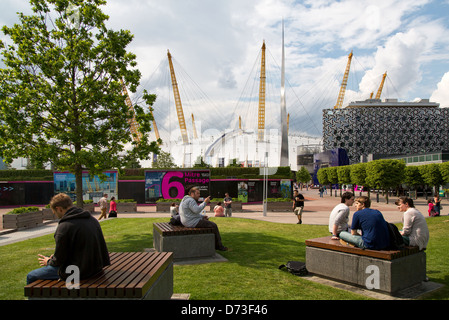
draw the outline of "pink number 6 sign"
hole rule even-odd
[[[162,182],[162,195],[164,199],[175,198],[183,199],[185,190],[182,183],[178,181],[170,181],[171,177],[176,177],[183,178],[183,173],[181,172],[167,172],[164,176]],[[174,197],[170,196],[169,190],[172,188],[176,188],[177,189],[177,193]]]

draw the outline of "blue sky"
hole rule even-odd
[[[382,97],[410,101],[421,98],[440,103],[442,107],[449,107],[449,1],[407,0],[383,0],[378,1],[356,0],[331,1],[321,0],[300,1],[252,0],[171,0],[165,1],[147,0],[111,1],[102,9],[110,16],[108,24],[112,29],[129,29],[135,36],[129,50],[137,54],[138,67],[142,74],[141,84],[150,92],[160,95],[154,109],[160,130],[168,132],[177,125],[175,113],[169,102],[164,103],[165,94],[158,87],[155,74],[169,49],[174,58],[213,104],[206,103],[186,103],[186,118],[195,112],[195,119],[206,127],[212,123],[221,130],[234,126],[238,114],[245,118],[245,126],[254,126],[254,113],[243,103],[239,102],[248,83],[264,39],[267,45],[272,65],[281,63],[281,20],[285,19],[286,70],[290,93],[287,98],[287,107],[291,117],[291,128],[297,132],[320,136],[322,109],[333,108],[336,101],[348,54],[352,50],[354,54],[344,105],[352,101],[368,99],[371,92],[376,91],[383,73],[388,75]],[[0,15],[0,25],[10,25],[17,21],[16,11],[29,12],[28,0],[3,0]],[[267,124],[277,127],[279,108],[276,99],[269,111]],[[1,33],[0,40],[9,41]]]

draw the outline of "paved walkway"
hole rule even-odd
[[[303,216],[303,224],[323,225],[327,225],[330,212],[334,206],[340,203],[340,198],[334,196],[326,195],[322,198],[320,198],[316,189],[300,191],[306,198]],[[243,205],[244,212],[233,212],[232,217],[253,219],[278,223],[297,224],[297,219],[293,212],[269,212],[263,213],[263,208],[262,204],[256,204],[252,205]],[[17,231],[0,229],[0,246],[41,236],[47,234],[53,234],[58,223],[52,222],[35,228]],[[372,195],[372,203],[371,208],[380,210],[383,214],[386,220],[394,223],[401,222],[402,214],[398,211],[394,202],[397,197],[392,197],[389,204],[386,204],[385,199],[381,196],[379,202],[376,202],[376,196]],[[138,206],[136,213],[119,213],[119,218],[150,217],[150,218],[163,217],[169,218],[171,214],[156,212],[156,206]],[[427,209],[427,203],[425,199],[419,199],[415,201],[415,207],[426,217],[428,216]],[[443,207],[442,214],[446,215],[448,211],[445,210],[448,200],[443,200]],[[11,210],[2,208],[0,211],[0,216]],[[350,222],[355,209],[351,208]],[[96,212],[94,216],[98,217],[100,212]]]

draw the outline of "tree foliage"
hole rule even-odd
[[[9,163],[17,157],[29,157],[37,166],[50,162],[57,168],[74,172],[77,179],[77,197],[82,195],[81,170],[87,170],[92,174],[101,174],[105,169],[121,168],[122,164],[134,159],[149,159],[151,153],[159,151],[156,142],[149,141],[147,134],[151,129],[152,115],[137,104],[133,106],[134,112],[127,106],[122,90],[122,79],[133,93],[139,84],[141,75],[136,66],[136,56],[126,50],[134,36],[127,30],[114,31],[106,27],[107,16],[99,8],[107,2],[103,0],[30,0],[34,14],[27,16],[19,12],[20,23],[11,27],[3,26],[3,33],[9,37],[9,44],[0,42],[5,68],[0,69],[0,155]],[[134,117],[141,136],[140,142],[131,132],[129,121]],[[148,108],[152,106],[157,97],[144,91],[143,99]]]
[[[153,163],[152,167],[155,168],[177,168],[177,166],[175,163],[173,158],[169,152],[165,152],[161,150],[156,159]]]
[[[307,169],[305,167],[301,167],[301,169],[300,170],[296,172],[296,180],[302,183],[307,183],[311,180],[311,176]]]
[[[419,170],[425,184],[435,187],[435,192],[438,188],[440,184],[441,185],[444,181],[440,170],[440,165],[435,163],[430,163],[432,164],[428,164],[419,166]]]

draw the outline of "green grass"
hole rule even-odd
[[[246,300],[355,299],[366,299],[366,297],[342,290],[315,283],[278,269],[278,266],[290,260],[305,261],[305,239],[328,235],[327,226],[282,224],[245,219],[212,218],[219,226],[224,244],[232,250],[221,253],[229,262],[178,266],[174,266],[174,293],[189,293],[192,300]],[[0,247],[0,300],[17,300],[24,299],[23,289],[27,272],[38,267],[37,253],[50,255],[54,249],[53,234]],[[103,221],[101,224],[109,250],[117,252],[126,251],[141,251],[146,248],[152,248],[152,222],[168,221],[166,218],[136,218],[134,219],[114,219]],[[445,287],[423,298],[428,299],[449,299],[449,243],[448,238],[449,216],[428,219],[431,238],[427,251],[427,273],[431,281],[445,283]]]

